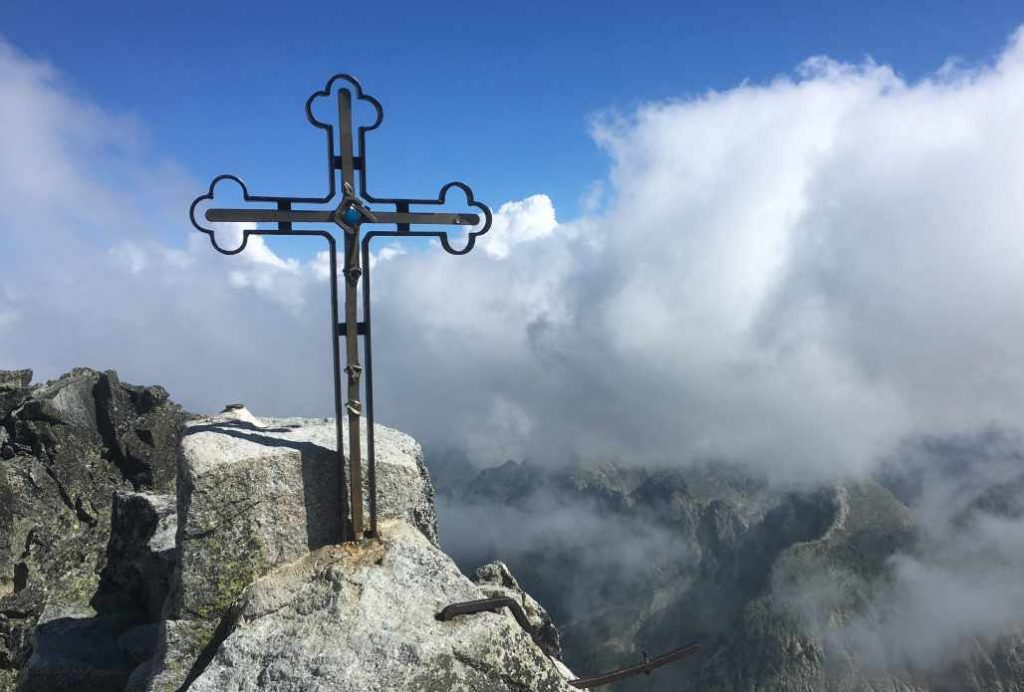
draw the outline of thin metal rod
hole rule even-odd
[[[340,543],[349,540],[347,489],[343,440],[341,382],[340,349],[338,334],[338,282],[336,242],[332,235],[324,233],[329,245],[331,312],[331,335],[333,359],[334,399],[336,432],[336,455],[338,471],[340,514]]]
[[[435,617],[439,621],[448,621],[457,616],[473,614],[484,611],[493,611],[507,606],[523,630],[527,632],[536,645],[548,654],[553,655],[529,621],[521,605],[510,597],[495,597],[451,604],[442,609]],[[692,655],[698,652],[701,647],[696,643],[692,643],[635,665],[589,677],[568,681],[573,687],[584,689],[603,685],[643,673],[647,673],[656,668]]]
[[[433,617],[443,621],[449,620],[459,615],[470,615],[486,610],[496,610],[500,608],[508,608],[526,634],[546,653],[550,653],[537,631],[530,623],[522,607],[513,599],[506,597],[496,598],[482,598],[475,601],[467,601],[446,606]],[[579,678],[568,681],[572,687],[583,689],[604,685],[645,673],[650,673],[654,668],[694,655],[700,648],[700,644],[687,644],[669,652],[630,666],[587,678]]]
[[[699,644],[692,643],[636,665],[590,677],[571,680],[569,684],[581,690],[608,684],[643,673],[647,673],[656,668],[687,657],[697,653],[700,648]]]
[[[207,210],[204,215],[207,221],[216,222],[265,222],[334,223],[334,211],[298,210],[282,211],[270,209],[234,209],[212,208]]]
[[[335,211],[297,210],[284,211],[271,209],[242,209],[212,208],[205,211],[206,221],[217,222],[316,223],[335,223]],[[361,223],[449,225],[475,225],[481,220],[478,214],[466,213],[402,212],[375,212],[374,219],[366,219]]]
[[[483,611],[494,611],[500,608],[507,607],[523,630],[529,635],[536,645],[547,653],[548,646],[544,643],[535,629],[531,624],[520,603],[509,597],[495,597],[457,603],[447,606],[434,617],[441,621],[448,621],[457,616],[473,614]]]
[[[362,278],[363,302],[364,349],[365,369],[364,391],[367,426],[367,468],[370,522],[370,535],[374,538],[378,537],[377,496],[374,431],[374,409],[373,386],[371,308],[370,289],[370,252],[369,245],[373,235],[369,233],[364,236],[362,243],[362,255],[364,270]]]
[[[480,218],[478,214],[468,213],[412,212],[379,212],[375,211],[376,223],[447,225],[473,225],[479,223]]]
[[[349,452],[352,534],[353,541],[363,539],[363,520],[364,516],[360,439],[360,419],[361,415],[360,390],[360,377],[362,370],[359,359],[357,301],[358,303],[357,285],[361,272],[359,258],[360,245],[356,237],[358,228],[352,233],[345,233],[345,276],[346,280],[345,309],[346,329],[345,333],[346,349],[346,373],[348,377],[348,400],[346,404],[349,427]]]
[[[338,101],[340,136],[340,148],[342,180],[342,190],[344,196],[355,196],[354,179],[353,142],[352,129],[352,110],[351,91],[343,88],[338,91]]]

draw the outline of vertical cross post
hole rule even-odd
[[[362,412],[360,397],[360,378],[362,370],[359,360],[357,297],[357,287],[361,270],[359,259],[359,245],[354,233],[346,233],[344,242],[346,271],[345,307],[346,371],[348,382],[347,402],[346,406],[349,424],[349,459],[351,490],[352,532],[357,538],[363,534],[362,466],[361,462],[360,419]]]
[[[251,196],[243,182],[235,176],[217,176],[206,193],[193,202],[190,213],[194,227],[208,235],[217,251],[230,255],[243,251],[250,235],[325,237],[328,241],[330,254],[331,306],[335,414],[341,513],[340,534],[341,541],[377,536],[377,512],[369,276],[369,242],[379,236],[436,238],[446,252],[456,255],[467,254],[492,222],[490,208],[475,199],[469,186],[458,182],[445,184],[434,199],[376,198],[367,191],[366,133],[380,126],[384,111],[376,99],[364,93],[359,82],[349,75],[339,74],[329,79],[324,89],[314,93],[306,102],[307,120],[326,133],[329,182],[328,193],[321,197]],[[307,224],[337,226],[343,233],[343,277],[345,284],[344,323],[338,323],[336,239],[326,230],[301,230]],[[241,187],[245,208],[224,208],[215,206],[216,186],[229,181]],[[467,205],[480,213],[452,213],[411,210],[415,206],[445,206],[449,193],[455,189],[465,195]],[[371,527],[365,527],[360,421],[365,412],[367,419],[367,479]],[[337,141],[334,126],[313,115],[314,102],[329,98],[336,89]],[[371,124],[358,126],[358,144],[353,125],[353,96],[371,106],[377,115]],[[241,224],[241,241],[237,248],[224,248],[217,241],[217,232],[221,223]],[[448,230],[411,230],[420,225],[468,228],[461,249],[450,240]],[[341,374],[339,338],[345,338],[347,392],[343,415],[341,399]],[[348,420],[348,474],[345,468],[342,415]],[[394,230],[381,229],[361,234],[363,224],[392,225]],[[364,337],[365,373],[360,361],[359,335]],[[369,203],[394,207],[394,211],[370,211]],[[359,282],[362,280],[363,321],[359,321]],[[360,385],[365,392],[366,410],[361,403]],[[296,209],[296,205],[321,207],[317,209]],[[356,172],[360,179],[357,193]]]

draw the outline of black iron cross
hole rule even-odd
[[[473,249],[476,238],[489,230],[492,212],[486,205],[475,200],[470,187],[458,181],[444,185],[435,199],[376,198],[367,191],[366,133],[379,127],[384,113],[379,101],[364,92],[356,78],[340,73],[329,80],[323,90],[314,92],[306,102],[306,117],[312,125],[325,131],[327,150],[328,193],[322,197],[287,197],[250,195],[244,183],[233,175],[221,175],[213,180],[207,193],[193,201],[190,212],[193,226],[209,236],[214,247],[223,254],[237,254],[245,248],[249,235],[294,236],[321,236],[329,245],[334,387],[338,465],[340,482],[342,541],[377,535],[376,482],[372,372],[369,245],[373,238],[383,236],[436,237],[446,251],[459,256]],[[364,338],[368,479],[370,529],[364,532],[364,518],[359,420],[363,410],[360,400],[360,383],[364,368],[359,362],[358,336]],[[330,231],[307,227],[324,223],[336,225],[344,233],[345,322],[338,321],[336,240]],[[348,413],[350,474],[345,473],[342,426],[341,372],[339,338],[345,336]],[[481,213],[446,213],[412,210],[418,206],[442,206],[453,189],[464,194],[468,205]],[[240,186],[245,208],[217,208],[215,202],[217,186],[228,182]],[[226,222],[243,224],[241,242],[237,248],[224,248],[218,243],[216,224]],[[371,124],[358,126],[358,149],[353,139],[353,97],[371,105],[377,115]],[[317,99],[330,99],[334,96],[339,120],[336,140],[334,126],[315,117],[313,107]],[[462,249],[455,248],[446,230],[413,231],[411,227],[421,225],[461,226],[469,228]],[[360,234],[364,224],[385,224],[394,226],[394,230],[374,230]],[[357,287],[362,278],[362,321],[358,321]],[[393,211],[372,210],[369,204],[391,206]],[[201,204],[205,212],[196,216]]]

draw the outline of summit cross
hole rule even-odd
[[[250,235],[323,237],[327,242],[329,251],[334,398],[341,508],[341,541],[378,536],[375,462],[370,293],[370,244],[374,237],[435,237],[449,254],[462,255],[472,250],[477,238],[491,226],[491,209],[475,199],[470,186],[456,181],[442,186],[436,198],[377,198],[368,192],[366,146],[366,134],[380,126],[384,108],[349,74],[337,74],[307,100],[305,108],[308,121],[326,133],[328,192],[322,197],[295,197],[251,195],[242,180],[232,175],[221,175],[213,179],[206,194],[196,198],[189,209],[193,226],[208,235],[215,249],[229,256],[243,251]],[[367,428],[367,477],[370,523],[368,531],[364,528],[363,484],[360,442],[361,384],[365,392]],[[337,243],[332,231],[309,227],[328,223],[341,230],[344,240],[345,322],[338,322],[338,298]],[[349,424],[349,471],[346,475],[343,446],[340,338],[345,339],[347,392],[345,407]],[[413,207],[444,206],[451,191],[461,191],[473,212],[457,213],[418,210]],[[216,192],[221,185],[236,185],[241,189],[243,203],[239,209],[216,206]],[[223,247],[216,236],[224,223],[233,223],[242,236],[237,247]],[[314,115],[314,103],[325,98],[337,111],[337,128]],[[368,124],[353,128],[353,104],[361,101],[369,105],[375,115]],[[420,226],[446,226],[468,230],[460,248],[451,240],[448,229],[412,230]],[[365,368],[359,361],[359,336],[363,337]],[[362,320],[359,320],[359,283],[362,289]],[[363,225],[384,226],[364,233]],[[381,211],[370,204],[394,208]]]

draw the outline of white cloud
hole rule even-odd
[[[1019,633],[1024,603],[1024,519],[1011,501],[1024,479],[1024,437],[993,429],[972,436],[908,441],[887,463],[885,478],[909,508],[915,532],[913,541],[900,541],[905,547],[887,560],[884,576],[865,582],[862,565],[844,565],[845,559],[818,558],[813,551],[790,554],[791,564],[776,571],[773,583],[774,596],[800,616],[808,628],[826,641],[825,655],[843,671],[851,660],[870,675],[885,671],[903,679],[927,671],[944,682],[966,657],[991,656],[996,640]],[[891,522],[875,525],[891,529],[897,526]]]
[[[965,530],[942,534],[938,530],[922,556],[896,555],[892,562],[893,576],[869,608],[834,635],[866,662],[880,668],[903,666],[929,668],[953,661],[958,653],[976,647],[985,650],[990,644],[987,640],[1019,628],[1024,605],[1024,534],[1022,521],[981,515]]]
[[[493,219],[492,226],[485,235],[481,237],[481,246],[488,255],[499,259],[507,257],[511,250],[517,245],[549,236],[558,226],[555,216],[555,211],[549,196],[538,194],[517,202],[507,202],[499,208]]]
[[[407,254],[407,250],[400,245],[394,244],[381,247],[377,252],[370,252],[369,265],[371,270],[375,268],[380,262],[385,262],[391,259]]]
[[[682,100],[647,104],[621,118],[596,121],[592,133],[612,161],[599,212],[560,224],[549,197],[538,195],[501,205],[479,251],[456,259],[438,251],[386,246],[373,255],[378,416],[423,438],[468,445],[477,454],[568,458],[575,454],[663,460],[729,456],[799,479],[861,472],[907,433],[965,431],[994,421],[1015,425],[1022,419],[1024,372],[1016,347],[1024,336],[1024,245],[1020,240],[1024,170],[1024,46],[1016,36],[995,65],[971,70],[946,66],[930,78],[908,85],[890,67],[810,59],[791,75]],[[185,248],[167,248],[145,220],[138,190],[160,190],[165,208],[182,210],[203,185],[179,175],[155,180],[138,148],[120,143],[121,119],[70,95],[54,72],[5,48],[0,53],[0,100],[4,121],[0,189],[5,198],[25,198],[25,216],[1,210],[2,248],[19,258],[2,282],[40,287],[10,307],[21,315],[18,334],[0,333],[0,353],[50,374],[80,362],[121,367],[128,378],[165,382],[186,405],[206,409],[240,397],[259,412],[330,414],[326,326],[326,251],[304,263],[277,253],[256,237],[241,255],[222,258],[198,233],[178,225]],[[91,273],[97,246],[120,260],[121,272]],[[87,113],[88,137],[64,119],[50,116],[54,109]],[[54,174],[67,184],[60,213],[53,213],[48,185]],[[18,142],[48,143],[31,155],[36,177],[15,175],[30,157]],[[54,340],[48,327],[59,318],[75,339]],[[87,217],[63,212],[84,207],[86,200],[100,200]],[[29,211],[50,214],[45,237]]]
[[[330,255],[329,251],[326,250],[317,252],[310,264],[315,276],[320,281],[327,281],[330,277]],[[336,260],[339,264],[337,265],[340,267],[341,258],[336,253]]]
[[[388,329],[419,335],[417,355],[436,375],[400,366],[385,382],[399,396],[377,395],[391,406],[420,401],[432,387],[449,394],[453,411],[483,411],[488,390],[519,403],[533,420],[532,436],[518,438],[523,456],[597,454],[679,459],[705,456],[739,458],[797,478],[859,473],[907,433],[964,431],[995,421],[1016,426],[1024,417],[1024,368],[1014,346],[1024,337],[1024,246],[1021,235],[1024,142],[1018,124],[1024,115],[1024,45],[1016,37],[994,68],[937,75],[914,85],[902,82],[889,67],[810,60],[798,73],[761,86],[749,84],[686,101],[648,104],[626,118],[596,123],[595,136],[612,158],[612,198],[604,215],[560,226],[558,233],[510,249],[502,265],[476,259],[438,269],[437,258],[410,257],[383,280],[399,284],[415,276],[417,296]],[[471,412],[446,432],[486,424]],[[377,361],[400,365],[410,357],[388,354]],[[496,432],[495,446],[505,450],[511,441]],[[409,405],[399,420],[422,417]]]
[[[595,215],[601,212],[605,196],[605,183],[601,180],[595,180],[589,185],[581,196],[580,201],[580,205],[585,215]]]
[[[114,245],[109,252],[110,257],[116,264],[125,269],[132,274],[138,274],[146,269],[149,263],[145,252],[135,243],[129,240],[123,240]]]

